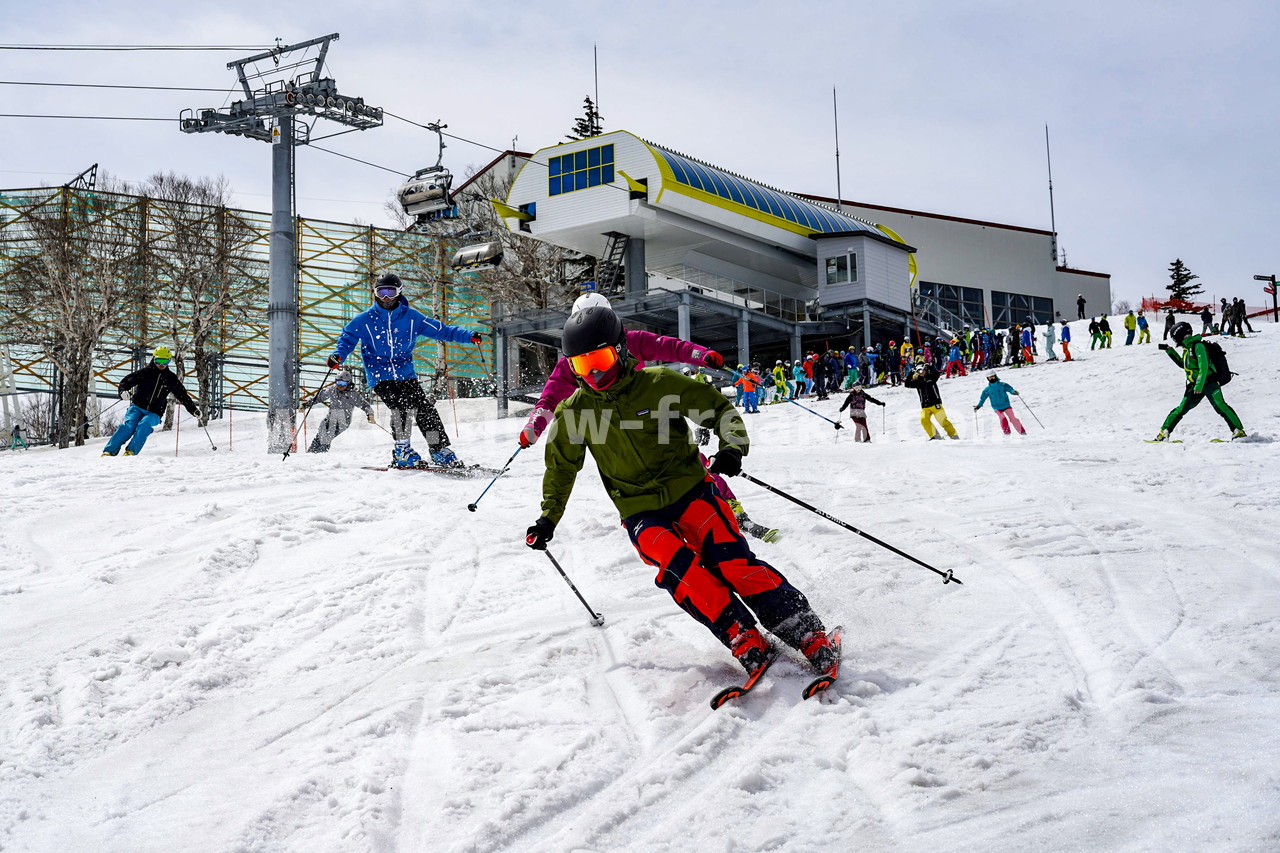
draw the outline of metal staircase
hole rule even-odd
[[[616,294],[625,286],[624,261],[630,240],[629,236],[618,232],[607,232],[608,241],[603,257],[598,260],[596,279],[600,292],[606,295]]]

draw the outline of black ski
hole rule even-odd
[[[823,672],[821,676],[808,684],[802,692],[802,698],[806,700],[827,689],[838,679],[841,661],[842,627],[837,626],[830,634],[830,640],[836,651],[836,661]]]
[[[742,684],[728,687],[721,690],[712,698],[710,704],[712,709],[717,709],[729,700],[737,698],[751,691],[776,659],[778,655],[777,648],[771,648],[768,656],[765,662],[750,674]]]

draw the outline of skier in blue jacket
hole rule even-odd
[[[417,338],[426,337],[451,343],[479,345],[483,340],[480,334],[433,319],[410,307],[398,276],[388,272],[380,275],[373,287],[374,306],[347,322],[328,361],[329,368],[337,368],[356,347],[360,346],[368,385],[390,410],[392,434],[395,442],[391,467],[408,468],[425,466],[422,457],[409,446],[414,422],[428,443],[432,461],[443,467],[461,467],[462,463],[449,447],[450,441],[433,400],[425,395],[414,370],[413,353]]]
[[[999,417],[1002,430],[1005,435],[1011,434],[1010,423],[1016,428],[1019,434],[1026,435],[1026,430],[1013,411],[1009,395],[1018,395],[1017,391],[1009,384],[999,380],[998,375],[994,372],[987,375],[988,385],[982,392],[979,402],[973,409],[976,413],[989,398],[993,409]]]

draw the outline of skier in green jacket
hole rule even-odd
[[[709,472],[726,476],[738,475],[749,444],[742,417],[718,389],[664,368],[634,369],[621,321],[609,307],[592,307],[569,316],[562,340],[564,354],[579,381],[580,388],[557,408],[546,445],[541,515],[525,533],[528,547],[544,550],[562,516],[576,478],[590,449],[604,484],[641,559],[658,569],[655,584],[668,592],[682,609],[710,630],[750,674],[769,664],[776,652],[757,626],[757,620],[778,639],[799,650],[821,672],[837,660],[837,651],[805,595],[772,566],[756,557],[741,532],[730,507],[715,489],[690,437],[686,419],[713,430],[720,441]]]
[[[1176,350],[1163,343],[1158,346],[1186,373],[1187,383],[1182,400],[1168,415],[1154,441],[1164,442],[1181,419],[1207,396],[1213,408],[1227,423],[1232,429],[1232,438],[1241,438],[1247,436],[1238,415],[1224,400],[1221,387],[1216,378],[1211,361],[1201,335],[1195,335],[1189,323],[1179,321],[1170,333],[1176,345],[1185,351],[1181,356]]]

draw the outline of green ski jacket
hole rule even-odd
[[[635,371],[633,358],[628,357],[618,381],[604,392],[580,384],[579,390],[558,406],[546,440],[542,516],[558,524],[589,447],[606,490],[622,518],[671,505],[708,476],[685,419],[716,431],[720,449],[733,444],[746,456],[749,446],[745,425],[737,411],[717,388],[658,366]]]
[[[1211,361],[1206,351],[1200,335],[1193,335],[1184,339],[1181,346],[1186,352],[1182,356],[1172,347],[1164,351],[1174,362],[1185,371],[1187,384],[1192,387],[1195,393],[1202,394],[1207,384],[1216,384]]]

